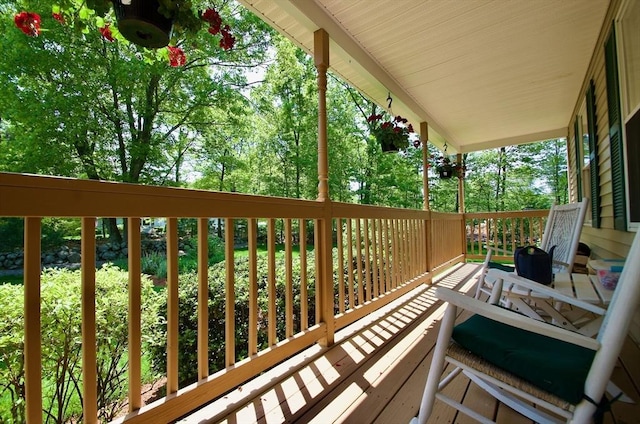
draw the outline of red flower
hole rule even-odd
[[[222,23],[222,20],[218,12],[214,9],[209,8],[203,13],[202,18],[204,20],[209,23],[213,26],[217,26],[220,27]]]
[[[65,22],[63,15],[60,13],[52,13],[53,18],[62,24],[66,23]]]
[[[25,34],[29,36],[38,36],[40,32],[40,26],[41,20],[40,16],[36,13],[28,12],[24,11],[19,13],[14,16],[14,22],[17,27]]]
[[[230,29],[228,25],[224,25],[226,26],[221,30],[222,36],[221,40],[220,41],[220,47],[226,50],[233,48],[235,42],[235,38],[233,36],[230,32]]]
[[[374,122],[379,120],[382,119],[382,115],[376,114],[371,114],[367,119],[368,122]]]
[[[208,9],[202,14],[202,19],[209,23],[210,25],[208,32],[214,35],[218,34],[221,30],[222,20],[218,12],[214,9]]]
[[[413,144],[415,148],[419,148],[421,144],[422,143],[418,140],[414,140]]]
[[[175,67],[179,67],[185,65],[186,61],[186,56],[182,49],[178,47],[171,46],[167,46],[169,54],[169,58],[170,66]]]
[[[112,33],[110,29],[110,24],[106,23],[104,27],[100,27],[99,30],[101,34],[104,38],[110,42],[113,42],[114,40]]]
[[[410,133],[413,133],[414,131],[412,124],[409,124],[407,128]]]

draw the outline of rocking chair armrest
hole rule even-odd
[[[530,290],[536,294],[549,297],[559,301],[599,315],[604,315],[606,310],[591,303],[563,294],[549,286],[538,283],[515,274],[496,269],[490,269],[486,277],[496,281],[503,280],[502,290],[504,291],[504,283],[514,284],[525,289]]]
[[[434,291],[437,298],[468,311],[505,324],[514,327],[556,339],[561,340],[593,350],[599,350],[600,344],[596,339],[579,334],[550,324],[545,322],[538,321],[510,310],[478,300],[447,288],[439,287]]]

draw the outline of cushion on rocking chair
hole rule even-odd
[[[490,261],[488,264],[488,268],[493,269],[498,269],[507,272],[515,272],[515,266],[511,265],[506,265],[501,263]]]
[[[474,315],[454,328],[452,337],[460,345],[494,365],[499,367],[572,404],[576,404],[582,399],[584,392],[584,383],[595,355],[595,351],[507,325],[478,315]]]

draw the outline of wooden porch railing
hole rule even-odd
[[[493,258],[500,260],[512,260],[514,251],[516,247],[532,244],[537,244],[541,242],[549,210],[526,210],[518,211],[483,213],[468,213],[464,215],[467,247],[467,259],[484,259],[488,248],[493,248]]]
[[[179,418],[290,356],[315,343],[332,344],[334,331],[358,319],[420,284],[430,283],[432,270],[463,260],[462,215],[438,214],[422,211],[180,189],[14,174],[0,174],[0,217],[24,217],[25,356],[26,422],[39,424],[43,419],[41,321],[41,217],[81,217],[82,229],[81,244],[83,414],[86,423],[97,422],[95,285],[96,275],[96,249],[95,226],[97,217],[122,217],[128,221],[129,316],[128,365],[128,393],[129,413],[117,422],[165,422]],[[144,406],[141,395],[141,233],[137,230],[143,217],[164,217],[167,221],[167,343],[166,398]],[[178,218],[196,218],[198,223],[198,383],[179,388],[178,373],[178,289],[180,282],[178,271]],[[208,290],[208,231],[210,218],[223,219],[224,225],[226,276],[225,369],[210,373],[208,358]],[[235,350],[235,306],[234,255],[238,239],[249,247],[248,358],[240,357]],[[285,270],[284,274],[285,336],[278,338],[276,316],[276,272],[276,244],[284,241]],[[258,278],[267,279],[268,348],[258,350]],[[258,226],[267,228],[268,275],[259,277],[256,258],[258,254]],[[306,241],[313,232],[316,270],[306,271],[309,252]],[[299,280],[292,275],[294,261],[301,261],[301,275]],[[247,228],[246,234],[233,234],[237,223]],[[299,299],[294,298],[294,281],[300,281]],[[315,299],[308,299],[308,293],[315,283]],[[301,252],[294,258],[294,246]]]
[[[24,262],[25,324],[24,352],[27,422],[37,424],[43,421],[40,296],[41,256],[41,217],[81,217],[82,229],[81,244],[83,415],[86,423],[97,422],[95,282],[96,278],[96,253],[95,225],[97,217],[119,217],[127,219],[129,286],[128,395],[129,413],[115,421],[131,423],[154,423],[171,421],[203,405],[281,361],[315,343],[332,344],[335,331],[370,313],[420,284],[429,284],[435,272],[465,260],[465,243],[469,251],[467,257],[482,257],[487,245],[505,252],[518,245],[541,237],[547,211],[461,215],[330,202],[323,202],[60,178],[0,173],[0,217],[19,217],[25,220]],[[162,217],[167,219],[167,342],[166,397],[147,405],[143,404],[141,393],[142,344],[141,323],[141,232],[136,230],[144,217]],[[178,370],[178,290],[180,283],[178,268],[178,221],[181,217],[197,219],[198,277],[198,330],[197,334],[198,382],[185,387],[179,387]],[[208,249],[209,221],[214,218],[223,222],[226,275],[225,280],[225,369],[211,372],[208,360]],[[248,323],[248,357],[241,357],[235,350],[235,325],[236,285],[234,269],[235,246],[239,243],[248,246],[249,268]],[[258,275],[258,228],[266,228],[267,275]],[[258,316],[267,313],[268,348],[258,349]],[[276,306],[278,296],[284,296],[285,313],[284,334],[277,331]],[[276,253],[279,243],[284,244],[284,275],[276,270]],[[258,300],[260,293],[267,298],[266,311],[259,309]],[[315,269],[307,269],[311,253],[315,259]],[[299,278],[292,273],[297,260],[300,266]],[[284,294],[277,294],[276,283],[284,284]],[[312,252],[306,240],[314,240]],[[316,297],[308,296],[313,288]],[[515,237],[506,234],[515,230]],[[233,233],[239,227],[247,229]]]

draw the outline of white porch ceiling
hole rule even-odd
[[[608,0],[239,0],[248,8],[309,53],[313,52],[313,32],[322,27],[330,36],[330,69],[380,105],[385,106],[388,92],[393,96],[393,112],[407,117],[417,129],[422,121],[429,123],[429,140],[440,147],[446,139],[450,152],[468,152],[565,136],[609,4]]]

